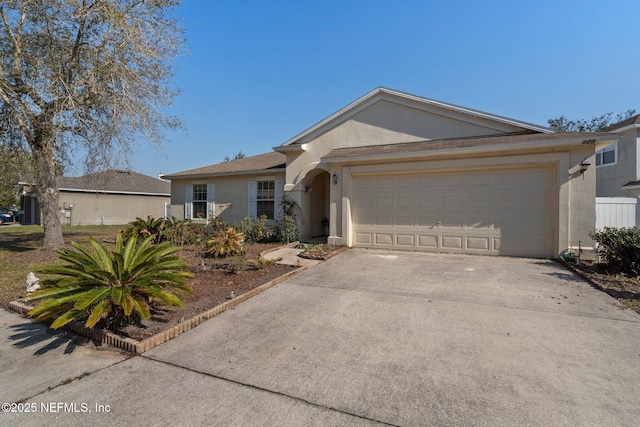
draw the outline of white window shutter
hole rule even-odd
[[[282,205],[281,203],[284,197],[284,180],[276,180],[274,186],[275,211],[275,219],[277,220],[281,219],[282,215]]]
[[[212,218],[215,214],[215,184],[207,184],[207,219]]]
[[[256,219],[257,215],[257,181],[248,181],[248,214],[252,219]]]
[[[185,219],[192,219],[192,209],[193,189],[193,185],[186,185],[185,196],[185,209],[184,216],[185,214]]]

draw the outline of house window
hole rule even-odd
[[[596,152],[596,165],[597,167],[609,165],[613,165],[617,163],[617,143],[613,143],[615,144],[610,145]]]
[[[193,211],[193,218],[207,218],[207,184],[193,184],[193,197],[192,201]]]
[[[257,181],[257,217],[264,215],[266,215],[267,219],[274,219],[275,215],[275,185],[274,181]]]

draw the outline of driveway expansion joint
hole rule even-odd
[[[186,370],[194,373],[223,381],[255,390],[290,399],[321,409],[327,410],[364,420],[374,422],[381,425],[393,427],[400,427],[399,425],[386,422],[375,419],[362,415],[344,411],[336,408],[327,406],[281,392],[264,388],[259,386],[231,379],[221,376],[183,366],[178,364],[154,358],[144,354],[136,356],[151,361]]]

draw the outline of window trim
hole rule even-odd
[[[195,182],[197,183],[187,184],[185,188],[185,199],[184,218],[193,220],[197,222],[206,221],[215,213],[215,184],[211,183]],[[205,203],[205,210],[206,214],[205,217],[200,218],[195,215],[194,203]],[[197,185],[204,185],[206,193],[201,193],[206,195],[204,200],[195,200],[195,191]]]
[[[614,143],[595,152],[595,156],[596,168],[606,167],[609,166],[613,166],[617,164],[618,157],[617,148],[617,142]],[[614,156],[614,162],[602,163],[603,155],[606,152],[612,152],[613,150]],[[600,164],[598,164],[598,156],[600,159]]]
[[[275,180],[264,180],[260,181],[256,181],[256,214],[258,217],[260,216],[258,207],[261,202],[273,202],[273,209],[271,215],[267,215],[267,219],[272,220],[276,219],[276,203],[275,192],[276,184]],[[272,198],[261,198],[262,194],[260,193],[265,191],[274,193]],[[261,184],[266,184],[270,184],[271,188],[261,189]]]

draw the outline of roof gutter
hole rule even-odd
[[[607,141],[607,145],[617,141],[619,136],[613,138],[605,137],[597,137],[593,139],[586,140],[582,138],[575,138],[559,140],[537,141],[530,141],[518,143],[507,143],[456,148],[445,148],[429,150],[378,153],[359,155],[349,155],[333,157],[323,157],[322,160],[331,163],[361,162],[383,160],[401,160],[409,158],[422,157],[436,157],[445,155],[460,154],[474,154],[485,153],[489,154],[502,151],[517,151],[542,148],[584,145],[589,145],[593,144],[597,146]]]
[[[132,195],[155,196],[170,196],[170,193],[162,193],[140,192],[121,191],[113,190],[100,190],[86,189],[82,189],[66,188],[62,187],[57,190],[64,191],[82,193],[89,193],[112,194]]]
[[[286,172],[286,168],[274,168],[270,169],[251,170],[241,171],[222,172],[214,173],[199,173],[195,174],[175,175],[165,175],[165,180],[171,180],[200,178],[217,177],[234,176],[256,174],[262,175],[266,174],[275,173]]]

